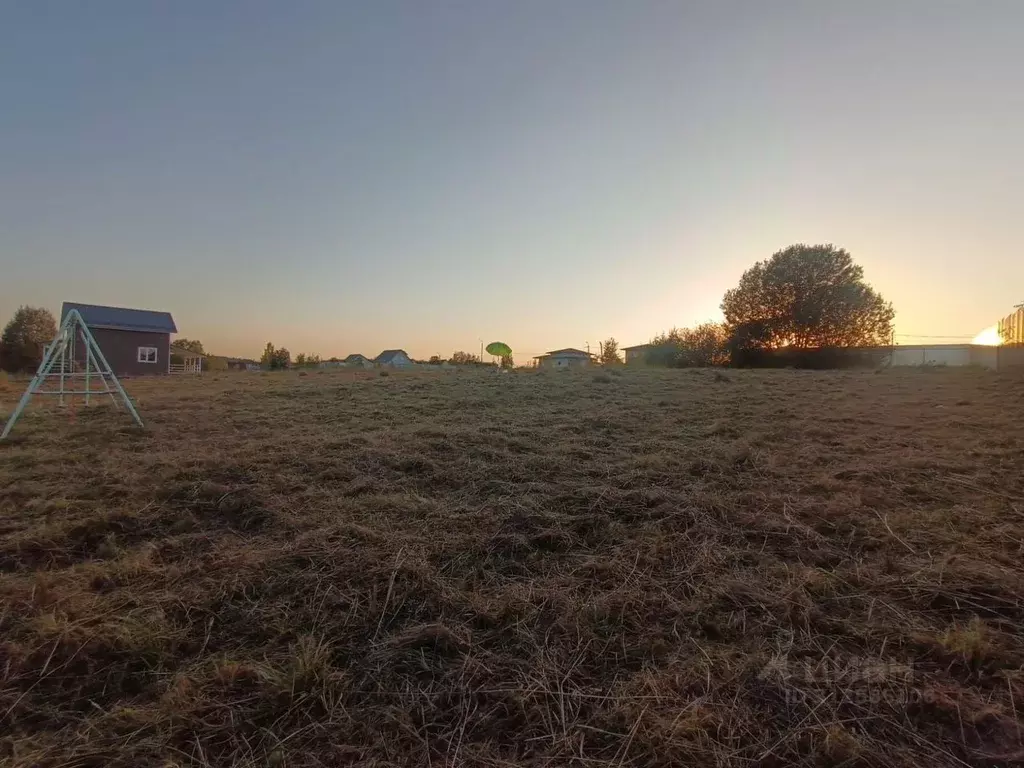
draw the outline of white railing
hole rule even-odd
[[[189,362],[178,364],[171,363],[169,366],[169,373],[175,375],[198,375],[202,373],[201,365],[201,361],[197,360],[194,362]]]

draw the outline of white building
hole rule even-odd
[[[534,358],[537,366],[541,368],[562,369],[585,367],[591,364],[592,358],[590,354],[584,351],[573,348],[556,350]]]
[[[415,364],[404,350],[398,349],[392,350],[384,350],[375,358],[374,362],[378,365],[388,367],[405,368],[414,366]]]

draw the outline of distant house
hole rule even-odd
[[[623,348],[626,364],[643,364],[646,360],[647,354],[653,345],[649,344],[642,344]]]
[[[381,366],[401,368],[410,367],[414,366],[415,364],[404,350],[398,349],[392,350],[384,350],[375,358],[374,363]]]
[[[253,359],[239,358],[234,358],[230,357],[224,359],[229,370],[246,370],[253,371],[260,370],[261,366],[259,362]]]
[[[361,354],[355,353],[349,355],[342,361],[346,367],[371,367],[374,361]]]
[[[178,332],[172,316],[167,312],[63,302],[61,316],[62,322],[71,310],[77,310],[94,338],[114,373],[119,376],[125,375],[166,374],[170,372],[170,335]],[[75,351],[75,362],[84,366],[86,350],[83,345],[77,345]]]
[[[593,357],[587,352],[572,348],[567,348],[550,352],[534,358],[538,367],[543,368],[562,369],[584,367],[591,363]]]

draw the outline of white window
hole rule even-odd
[[[137,361],[141,363],[152,363],[154,364],[158,362],[158,349],[154,347],[138,347],[137,356]]]

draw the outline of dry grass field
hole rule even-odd
[[[192,380],[126,382],[148,426],[142,431],[108,408],[31,410],[0,449],[0,764],[7,766],[252,766],[421,765],[448,766],[1009,766],[1024,763],[1024,420],[1024,378],[979,371],[802,372],[789,370],[534,374],[220,374]],[[0,411],[10,412],[22,385],[0,384]]]

